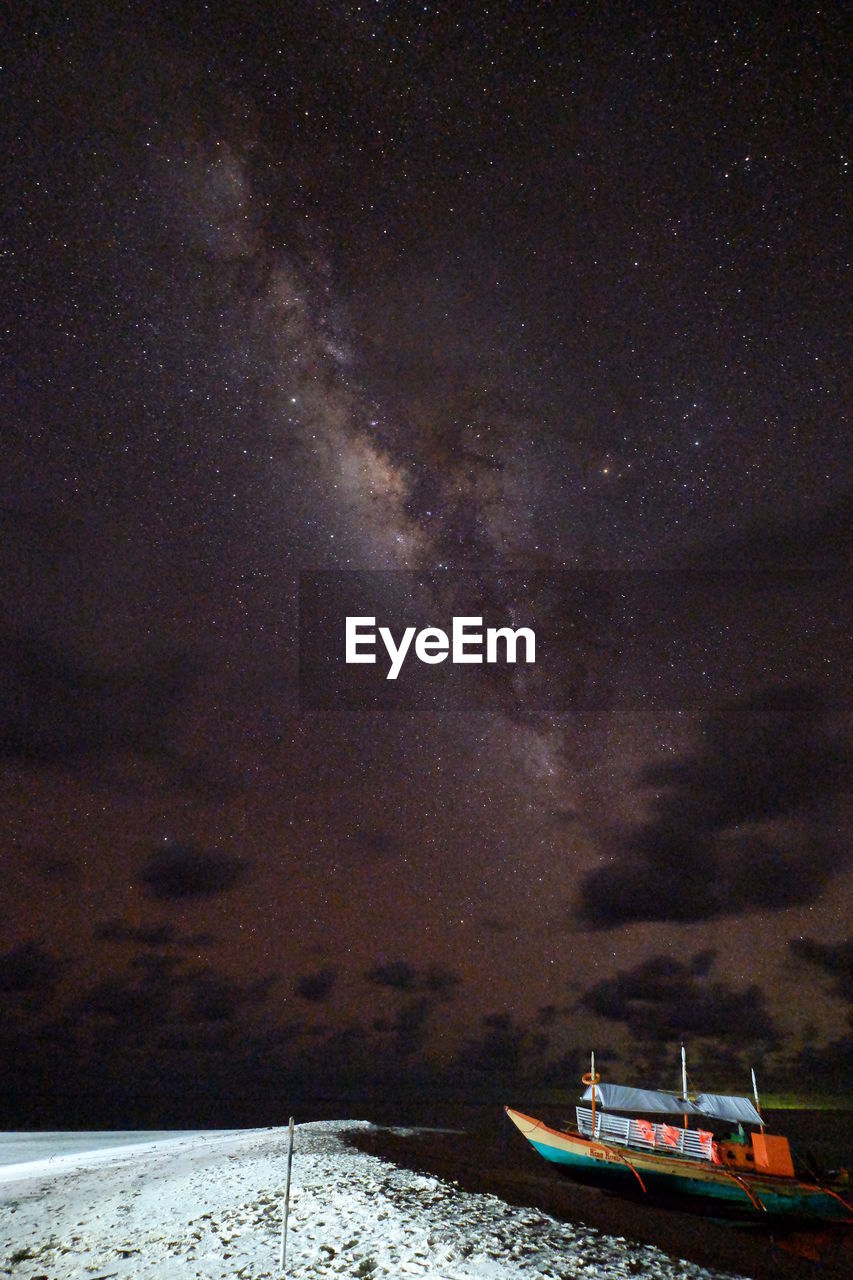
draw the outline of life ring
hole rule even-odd
[[[596,1072],[594,1075],[588,1071],[582,1077],[582,1083],[589,1086],[600,1082],[600,1075]]]

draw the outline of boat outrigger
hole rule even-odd
[[[823,1177],[795,1166],[787,1137],[767,1133],[759,1106],[754,1074],[755,1104],[747,1097],[712,1094],[688,1095],[682,1050],[683,1095],[603,1083],[593,1069],[582,1078],[587,1087],[576,1109],[576,1123],[560,1131],[508,1106],[505,1112],[540,1155],[573,1179],[613,1191],[703,1211],[717,1216],[766,1221],[779,1218],[853,1224],[853,1208],[843,1177]]]

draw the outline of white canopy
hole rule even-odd
[[[594,1085],[596,1104],[605,1108],[634,1112],[659,1114],[695,1114],[695,1109],[692,1104],[667,1093],[624,1086],[609,1083]],[[581,1100],[588,1101],[592,1099],[593,1086],[588,1086]]]
[[[708,1116],[736,1122],[758,1125],[762,1124],[762,1118],[750,1099],[745,1097],[703,1093],[693,1099],[694,1105],[699,1113]]]
[[[635,1113],[683,1115],[691,1115],[720,1119],[735,1123],[762,1124],[761,1117],[750,1100],[744,1097],[710,1094],[701,1094],[690,1101],[665,1092],[640,1089],[613,1084],[600,1084],[594,1085],[596,1104],[604,1108]],[[588,1102],[592,1100],[594,1086],[588,1086],[581,1100]]]

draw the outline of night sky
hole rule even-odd
[[[591,1047],[610,1079],[676,1088],[682,1038],[697,1088],[748,1090],[750,1064],[767,1086],[849,1090],[853,1055],[850,648],[850,470],[845,398],[848,339],[843,7],[556,5],[499,3],[27,6],[4,58],[5,277],[0,568],[0,805],[3,857],[0,969],[3,1126],[279,1122],[294,1108],[357,1109],[361,1098],[475,1096],[525,1105],[543,1086],[574,1086]],[[361,666],[341,674],[345,614],[374,614],[394,632],[467,614],[537,631],[537,663],[511,669],[405,665],[395,685]]]

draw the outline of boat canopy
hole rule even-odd
[[[701,1094],[689,1100],[661,1091],[647,1090],[613,1084],[599,1084],[588,1087],[582,1097],[582,1101],[592,1101],[594,1087],[596,1104],[608,1109],[653,1114],[693,1115],[708,1118],[715,1118],[735,1123],[762,1124],[761,1116],[748,1098],[728,1095]]]
[[[729,1121],[759,1125],[763,1124],[762,1117],[751,1100],[746,1097],[703,1093],[693,1098],[694,1105],[700,1114]]]

